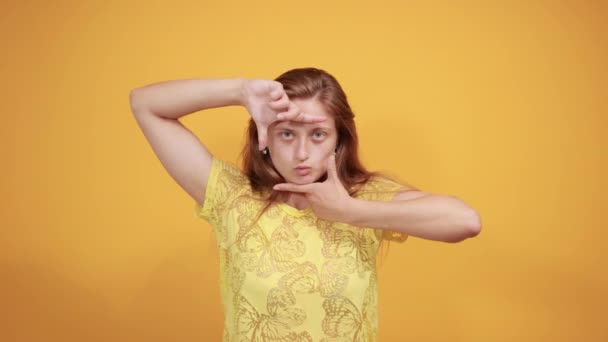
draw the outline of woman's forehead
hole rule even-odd
[[[325,120],[321,122],[311,123],[306,123],[288,120],[275,122],[276,128],[291,129],[303,129],[307,130],[318,129],[322,129],[331,130],[336,128],[333,116],[328,114],[321,103],[315,99],[300,99],[296,98],[291,100],[300,110],[302,112],[308,115],[320,116],[325,118]]]
[[[295,98],[290,100],[303,112],[307,114],[323,116],[324,117],[330,117],[329,113],[327,113],[322,103],[317,100],[313,98],[307,99],[303,99]]]
[[[316,129],[323,129],[330,130],[335,128],[335,124],[333,118],[327,117],[325,121],[314,123],[306,123],[288,120],[276,122],[275,128],[290,129],[303,129],[307,130]]]

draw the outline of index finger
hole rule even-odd
[[[283,191],[295,192],[304,193],[310,192],[312,189],[313,184],[306,184],[300,185],[289,183],[281,183],[279,184],[275,184],[273,187],[274,190]]]
[[[282,113],[277,116],[277,119],[281,120],[285,120],[301,122],[306,123],[314,123],[321,122],[326,120],[326,117],[317,115],[308,114],[301,112],[297,112],[295,113]]]

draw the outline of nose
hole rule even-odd
[[[299,139],[299,141],[297,145],[297,149],[296,154],[297,158],[302,161],[307,159],[308,157],[308,142],[306,138],[302,138],[304,139]]]

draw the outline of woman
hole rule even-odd
[[[375,341],[377,329],[377,292],[376,253],[382,241],[403,241],[410,235],[432,240],[455,242],[477,235],[481,229],[477,212],[455,197],[423,192],[378,173],[367,171],[359,162],[354,115],[337,80],[326,71],[314,68],[302,68],[287,71],[274,80],[220,79],[192,79],[161,82],[133,90],[130,97],[132,110],[139,125],[154,151],[171,176],[195,201],[195,214],[211,223],[216,235],[221,265],[221,293],[225,316],[223,341]],[[246,108],[251,117],[247,133],[248,139],[242,153],[243,170],[212,155],[196,137],[178,121],[180,117],[199,110],[237,104]]]

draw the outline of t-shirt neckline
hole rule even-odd
[[[277,204],[280,208],[288,214],[298,217],[304,216],[310,214],[312,211],[312,207],[310,206],[306,208],[301,210],[291,206],[283,202],[281,202]]]

